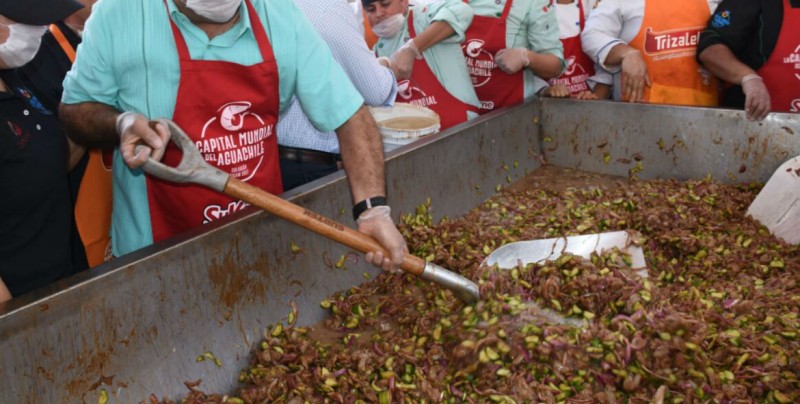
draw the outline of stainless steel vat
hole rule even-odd
[[[292,299],[300,308],[299,324],[310,324],[323,318],[318,303],[331,293],[361,282],[365,273],[377,273],[365,264],[349,261],[343,270],[329,265],[349,252],[340,246],[261,212],[245,213],[163,242],[0,306],[0,403],[96,402],[100,389],[107,389],[112,402],[130,403],[145,400],[150,394],[176,399],[187,391],[182,382],[202,379],[202,389],[220,391],[234,388],[238,371],[247,365],[250,349],[258,342],[267,324],[286,318]],[[783,160],[800,153],[800,123],[797,115],[773,114],[762,123],[750,123],[738,111],[547,99],[492,114],[392,152],[387,161],[387,186],[396,217],[431,198],[435,219],[462,214],[511,182],[538,168],[544,160],[555,165],[623,176],[633,173],[641,178],[699,178],[707,175],[724,182],[765,181]],[[345,176],[339,173],[286,193],[285,197],[323,214],[351,225],[350,212],[351,202]],[[196,362],[195,358],[209,351],[221,360],[221,368],[210,361]],[[292,242],[303,250],[298,254],[291,251]]]

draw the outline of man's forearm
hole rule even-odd
[[[372,116],[366,108],[362,106],[351,118],[336,130],[342,156],[342,162],[347,173],[354,203],[376,196],[382,196],[386,195],[385,182],[384,159],[382,140]]]
[[[739,85],[743,77],[749,74],[756,74],[754,70],[737,59],[733,53],[727,46],[720,44],[715,44],[706,48],[699,54],[698,58],[705,68],[710,72],[722,80]]]
[[[414,38],[414,42],[420,52],[422,52],[435,45],[445,39],[455,34],[455,30],[445,21],[435,21],[428,26],[424,31]]]
[[[121,113],[109,105],[93,102],[86,102],[77,104],[61,104],[59,112],[62,123],[69,137],[77,144],[90,148],[104,148],[117,146],[119,142],[119,137],[116,130],[116,118]]]
[[[562,71],[562,67],[561,60],[555,55],[547,53],[537,53],[530,50],[526,50],[529,63],[529,69],[532,70],[535,74],[544,79],[548,79],[555,78],[561,75]]]

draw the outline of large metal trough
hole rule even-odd
[[[151,395],[176,399],[187,391],[182,382],[202,379],[201,389],[221,391],[235,388],[238,371],[247,365],[251,348],[258,342],[266,325],[286,318],[291,299],[300,307],[300,325],[316,322],[324,315],[318,303],[330,294],[363,281],[363,273],[377,271],[361,263],[348,262],[346,271],[330,266],[348,250],[262,212],[249,212],[158,244],[0,306],[0,403],[53,403],[96,402],[101,389],[107,389],[111,402],[136,403]],[[640,178],[701,178],[708,175],[722,182],[765,181],[784,160],[800,153],[800,123],[797,115],[773,114],[761,123],[748,122],[741,111],[557,100],[538,100],[513,109],[497,112],[389,153],[387,167],[389,195],[396,215],[411,211],[430,197],[435,219],[462,214],[504,186],[541,166],[542,162],[594,172],[626,176],[633,169]],[[351,225],[349,192],[344,174],[338,173],[284,194],[299,204]],[[196,362],[195,357],[209,351],[222,361],[220,368],[211,361]],[[292,253],[292,242],[303,250]]]

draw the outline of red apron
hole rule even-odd
[[[440,129],[444,130],[468,120],[467,111],[477,112],[477,108],[463,102],[449,93],[423,59],[415,59],[412,74],[410,79],[398,81],[398,87],[397,102],[403,102],[429,108],[437,113],[440,118]],[[413,11],[409,11],[408,18],[408,26],[410,37],[415,39],[416,35],[413,25]]]
[[[476,93],[481,103],[480,113],[486,113],[499,108],[521,104],[524,100],[524,68],[518,72],[510,75],[501,71],[494,62],[494,55],[499,51],[506,48],[506,30],[507,20],[513,1],[507,0],[500,18],[475,15],[472,23],[466,32],[466,38],[462,47]]]
[[[275,126],[279,110],[279,86],[277,65],[266,33],[251,3],[247,0],[246,4],[254,36],[259,47],[263,62],[248,66],[222,61],[192,60],[186,43],[179,29],[169,18],[180,62],[180,80],[173,119],[194,141],[206,161],[239,179],[274,194],[282,192],[278,160]],[[247,204],[198,185],[170,183],[147,175],[147,186],[154,242],[243,209]],[[171,144],[164,156],[164,163],[174,166],[180,161],[181,152]]]
[[[559,77],[548,81],[549,85],[561,84],[565,85],[569,90],[571,95],[590,90],[587,82],[588,78],[595,74],[594,64],[590,58],[583,52],[580,35],[585,26],[585,16],[582,0],[576,0],[578,5],[580,31],[578,35],[571,37],[561,39],[564,50],[564,57],[567,62],[567,67],[565,72]]]
[[[800,113],[800,29],[790,27],[800,20],[800,9],[791,7],[789,0],[784,0],[784,16],[779,37],[775,47],[770,57],[764,65],[758,70],[758,74],[762,77],[771,97],[771,110],[777,112],[793,112]]]

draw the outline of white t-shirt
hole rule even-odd
[[[571,4],[565,4],[555,3],[556,9],[556,13],[560,34],[560,39],[568,38],[576,36],[580,34],[580,22],[578,2],[574,0]],[[584,18],[588,18],[592,8],[594,7],[595,1],[593,0],[577,0],[583,3]]]

